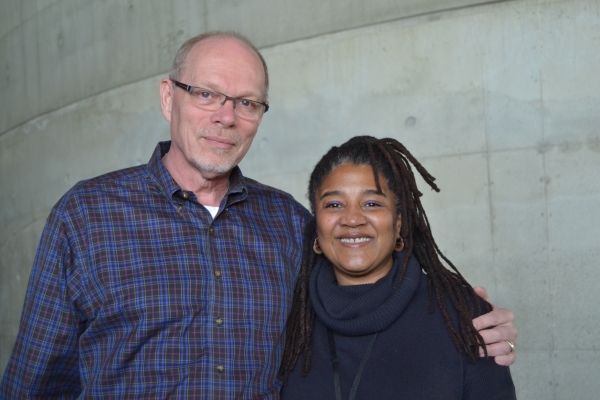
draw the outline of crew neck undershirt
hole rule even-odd
[[[219,207],[211,206],[202,205],[210,212],[210,213],[213,218],[214,219],[219,209]]]

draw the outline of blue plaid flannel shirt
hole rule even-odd
[[[160,161],[171,143],[162,141],[157,147],[148,164],[110,173],[78,184],[57,203],[50,214],[39,245],[30,279],[17,341],[0,387],[0,399],[39,398],[203,398],[221,399],[278,398],[280,383],[276,378],[284,344],[284,330],[301,257],[302,228],[309,216],[308,211],[287,194],[244,177],[238,167],[231,174],[229,189],[214,220],[192,193],[183,192]]]

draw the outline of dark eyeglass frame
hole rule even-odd
[[[202,87],[188,85],[173,79],[170,80],[177,86],[185,90],[191,94],[193,94],[194,89],[198,89],[205,90],[208,92],[213,92],[225,97],[224,101],[220,103],[222,107],[227,100],[232,100],[235,109],[238,101],[246,101],[264,106],[264,110],[263,113],[266,113],[269,109],[269,105],[265,103],[251,100],[243,98],[238,98],[232,97],[211,89],[202,88]]]

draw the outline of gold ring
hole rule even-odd
[[[507,342],[509,345],[511,349],[509,353],[509,354],[515,351],[515,346],[512,341],[508,340],[507,341]]]

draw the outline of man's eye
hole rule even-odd
[[[204,98],[204,99],[208,99],[212,97],[213,97],[211,92],[203,91],[202,91],[198,93],[198,96]]]
[[[240,105],[244,107],[252,108],[256,108],[256,106],[255,102],[245,99],[240,99],[239,102]]]

